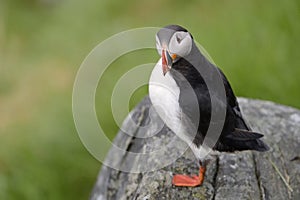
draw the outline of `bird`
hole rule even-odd
[[[214,64],[207,59],[197,46],[191,33],[184,27],[177,25],[168,25],[158,30],[156,34],[156,48],[160,57],[151,74],[149,88],[149,96],[151,101],[159,115],[164,121],[167,127],[171,129],[178,137],[188,144],[195,156],[199,162],[199,175],[194,175],[174,174],[172,181],[172,185],[177,186],[195,187],[203,184],[207,164],[211,158],[211,156],[220,152],[232,152],[248,150],[253,150],[263,152],[270,150],[268,146],[262,139],[263,134],[252,131],[243,116],[236,97],[224,73]],[[210,124],[220,123],[212,120],[212,98],[215,98],[217,103],[213,106],[220,106],[216,110],[225,109],[223,123],[218,139],[212,147],[204,143],[209,135],[207,134]],[[213,83],[218,76],[221,80],[221,84],[224,89],[224,99],[222,99],[219,91],[212,89],[209,90],[207,80]],[[209,146],[208,155],[204,156],[201,153],[201,147],[206,147]],[[206,73],[200,73],[201,70]]]

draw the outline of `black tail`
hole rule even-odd
[[[269,147],[261,140],[259,139],[263,137],[263,135],[262,134],[245,130],[238,129],[234,129],[236,130],[230,134],[226,136],[226,141],[229,143],[227,144],[231,146],[236,150],[254,150],[263,152],[264,151],[268,151],[269,149]]]

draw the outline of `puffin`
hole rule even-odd
[[[188,145],[199,162],[199,175],[189,175],[179,174],[173,175],[172,184],[176,186],[195,187],[203,184],[207,164],[211,160],[211,156],[216,155],[220,152],[232,152],[248,150],[252,150],[264,152],[270,149],[262,140],[263,134],[257,132],[253,132],[243,117],[236,97],[229,82],[224,74],[216,65],[209,61],[199,49],[196,44],[191,33],[186,29],[178,25],[169,25],[160,29],[156,35],[156,46],[160,59],[151,73],[149,87],[149,96],[152,104],[159,115],[167,127],[173,131],[176,135]],[[210,127],[220,123],[220,119],[223,122],[215,142],[207,142],[211,144],[207,144],[204,142],[213,140],[212,134],[207,134]],[[208,79],[211,85],[217,78],[220,78],[220,82],[224,90],[224,99],[220,91],[208,86]],[[225,116],[215,119],[212,118],[213,105],[217,111],[224,110],[223,115]],[[213,104],[212,98],[218,103]],[[205,154],[202,153],[205,148]]]

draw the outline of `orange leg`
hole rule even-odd
[[[173,177],[172,184],[176,186],[182,186],[193,187],[201,185],[203,182],[206,169],[205,167],[200,167],[199,171],[199,175],[198,176],[196,175],[189,176],[185,175],[174,175]]]

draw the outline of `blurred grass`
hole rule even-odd
[[[300,2],[296,0],[285,1],[233,0],[211,1],[207,0],[197,1],[160,1],[132,0],[126,1],[106,0],[89,2],[64,0],[0,0],[0,135],[1,139],[0,152],[0,199],[87,199],[97,175],[100,164],[85,149],[81,143],[74,127],[71,109],[72,84],[80,64],[89,51],[97,44],[111,35],[130,28],[149,26],[162,26],[172,23],[181,24],[190,30],[196,40],[202,44],[225,73],[230,81],[237,95],[270,100],[280,103],[300,108],[299,78],[300,72],[299,61],[300,29]],[[113,138],[118,128],[113,121],[110,111],[110,94],[116,80],[125,72],[136,65],[155,61],[159,58],[154,50],[146,50],[139,52],[134,52],[124,56],[114,62],[100,81],[97,93],[97,109],[100,121],[109,138]],[[128,106],[132,107],[147,93],[147,87],[142,87],[133,96]]]

